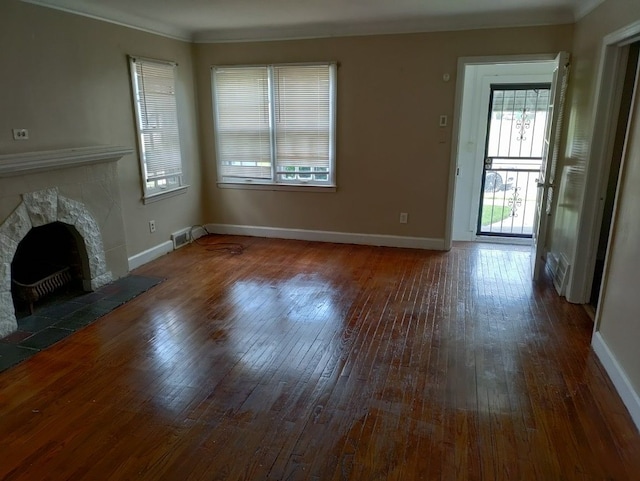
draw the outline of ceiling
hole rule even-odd
[[[212,42],[302,38],[454,30],[480,28],[573,23],[605,0],[107,0],[22,0],[27,2],[104,20],[176,38],[197,42]]]

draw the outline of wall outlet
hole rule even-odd
[[[400,213],[399,221],[401,224],[405,224],[408,223],[408,213]]]
[[[156,229],[156,225],[155,220],[150,220],[149,223],[149,229],[151,233],[155,233]]]
[[[29,138],[29,133],[28,129],[12,129],[13,137],[14,140],[28,140]]]

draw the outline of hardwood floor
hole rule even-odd
[[[529,249],[481,244],[458,244],[449,253],[237,237],[215,237],[214,242],[243,244],[241,254],[225,243],[214,248],[192,244],[140,268],[135,274],[165,277],[166,281],[50,348],[0,374],[0,479],[7,480],[444,480],[640,480],[640,435],[589,346],[592,324],[583,308],[560,300],[547,281],[534,286],[529,280]]]

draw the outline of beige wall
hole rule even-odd
[[[118,175],[128,255],[133,255],[168,240],[171,232],[201,222],[200,154],[198,149],[196,107],[191,48],[189,44],[86,18],[11,0],[1,0],[0,8],[0,63],[2,70],[0,96],[0,154],[106,144],[134,147],[137,154],[126,156],[118,162]],[[178,105],[186,175],[191,187],[187,194],[144,206],[141,201],[141,187],[127,54],[174,60],[178,62]],[[11,128],[28,128],[31,139],[22,143],[12,140]],[[156,220],[157,232],[150,235],[147,223],[151,218]]]
[[[12,0],[0,3],[0,40],[3,46],[21,46],[0,49],[4,88],[0,90],[0,154],[101,144],[112,144],[136,147],[127,54],[171,59],[179,62],[178,102],[186,177],[191,186],[187,194],[148,205],[142,203],[137,153],[121,159],[118,170],[128,254],[133,255],[168,240],[170,232],[198,223],[207,222],[332,231],[398,235],[440,239],[444,237],[450,153],[450,126],[444,130],[445,143],[441,143],[442,130],[438,126],[438,116],[453,113],[457,59],[461,56],[548,53],[571,48],[572,26],[488,30],[277,42],[195,45]],[[217,189],[216,180],[209,68],[215,64],[314,61],[339,60],[337,173],[338,189],[335,193],[279,192]],[[31,139],[26,143],[11,140],[11,128],[29,128]],[[398,213],[409,212],[409,224],[399,225]],[[147,232],[149,219],[155,219],[158,230],[154,235]],[[449,83],[442,82],[442,73],[452,74]],[[198,109],[201,123],[199,137],[196,113]],[[192,71],[196,71],[197,96]]]
[[[421,237],[432,239],[444,239],[451,145],[451,122],[445,132],[446,143],[440,143],[442,131],[438,126],[439,115],[446,114],[451,119],[454,106],[457,59],[465,56],[553,53],[571,49],[573,26],[563,26],[307,40],[249,43],[194,45],[200,110],[201,140],[207,221],[217,223]],[[210,66],[217,64],[240,64],[319,61],[338,60],[337,155],[337,193],[316,193],[219,189],[216,185],[216,176],[210,84]],[[409,223],[403,226],[398,222],[399,212],[409,212]],[[450,82],[442,82],[444,72],[451,75]]]

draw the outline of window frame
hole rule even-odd
[[[146,204],[184,193],[186,192],[189,186],[184,179],[184,164],[178,112],[177,77],[178,63],[173,61],[130,55],[128,57],[130,70],[132,91],[132,100],[134,108],[140,173],[143,203]],[[161,178],[148,174],[148,162],[146,157],[144,137],[150,130],[144,128],[142,121],[142,91],[139,84],[136,65],[139,61],[142,65],[153,64],[160,66],[171,67],[172,75],[171,75],[173,95],[172,112],[175,117],[175,126],[177,143],[171,144],[177,152],[179,167],[179,172]],[[158,184],[161,179],[168,183],[164,188]],[[155,186],[148,186],[151,181],[156,182]],[[172,181],[178,184],[171,186]],[[167,103],[162,106],[167,108]]]
[[[267,190],[279,190],[317,192],[336,191],[336,174],[337,78],[338,62],[323,62],[283,63],[225,65],[215,65],[211,67],[211,82],[213,125],[217,175],[217,186],[221,188]],[[281,67],[304,67],[323,66],[328,67],[329,81],[329,103],[328,154],[329,164],[326,181],[299,179],[287,179],[279,180],[277,169],[278,162],[276,141],[277,131],[275,110],[279,108],[276,103],[275,70]],[[270,165],[271,175],[270,179],[253,179],[238,177],[222,177],[220,146],[218,140],[219,112],[217,98],[216,69],[240,69],[244,68],[263,68],[267,70],[268,85],[267,106],[269,113]]]

